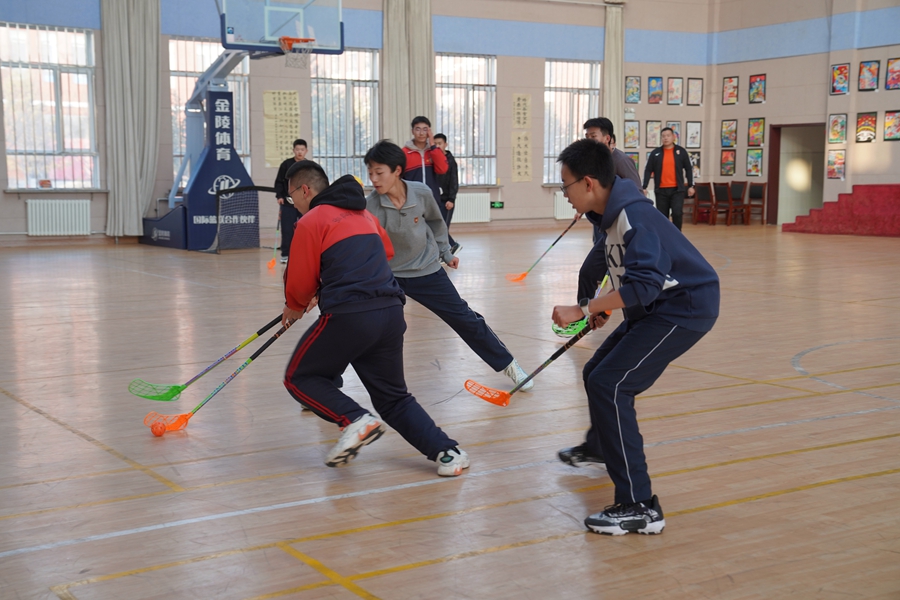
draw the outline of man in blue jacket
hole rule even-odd
[[[553,321],[561,327],[587,316],[594,328],[606,323],[605,311],[623,309],[625,319],[607,338],[582,370],[592,423],[584,447],[585,452],[604,461],[615,488],[615,504],[586,518],[585,525],[594,532],[618,535],[629,533],[661,534],[666,523],[657,497],[652,492],[634,404],[635,396],[650,388],[669,364],[697,343],[713,327],[719,312],[719,282],[716,272],[672,223],[658,211],[633,182],[617,177],[609,148],[589,140],[576,141],[559,155],[564,192],[575,210],[600,226],[612,291],[594,299],[582,298],[577,306],[554,306]]]

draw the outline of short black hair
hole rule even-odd
[[[616,143],[616,138],[615,134],[610,134],[610,136],[612,143]]]
[[[613,136],[614,134],[614,130],[612,122],[608,118],[602,117],[592,118],[584,122],[583,129],[586,130],[592,128],[599,128],[603,134]]]
[[[433,137],[434,140],[440,139],[444,141],[445,142],[447,142],[447,137],[442,133],[437,133],[439,134],[435,134]]]
[[[666,131],[669,131],[673,133],[674,136],[674,130],[670,127],[664,127],[666,128],[661,129],[660,133],[662,133]]]
[[[613,185],[616,175],[611,150],[605,145],[590,139],[582,139],[573,143],[561,152],[557,161],[568,168],[575,176],[581,178],[589,176],[597,180],[603,188],[609,189]]]
[[[312,190],[318,193],[328,187],[329,183],[328,177],[322,166],[312,161],[304,160],[296,162],[289,167],[286,176],[288,183],[294,187],[298,187],[301,185],[306,185]]]
[[[426,124],[429,127],[431,127],[431,122],[427,117],[423,116],[416,116],[412,121],[411,128],[414,128],[417,124],[422,123]]]
[[[373,163],[382,164],[388,166],[393,173],[399,165],[401,169],[401,176],[405,170],[406,160],[406,156],[404,152],[400,147],[389,140],[384,139],[379,141],[369,149],[364,158],[364,162],[368,167]]]
[[[302,139],[297,139],[293,141],[292,147],[297,147],[295,146],[301,145],[305,147],[308,147],[306,140]]]

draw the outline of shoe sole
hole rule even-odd
[[[586,527],[590,530],[597,533],[605,535],[621,536],[630,533],[636,533],[648,535],[657,535],[662,533],[665,527],[665,520],[651,523],[640,529],[624,529],[619,525],[602,526],[589,524],[585,522]]]
[[[604,462],[590,461],[572,461],[561,458],[559,460],[563,463],[576,468],[581,468],[593,465],[606,470],[606,466]]]
[[[370,444],[380,438],[385,432],[383,424],[377,421],[366,431],[364,435],[360,438],[351,446],[346,448],[333,458],[326,460],[325,464],[329,467],[337,468],[345,466],[358,455],[359,450],[364,446]]]
[[[439,476],[446,477],[455,477],[461,475],[463,470],[469,468],[470,464],[470,460],[467,458],[464,463],[456,465],[453,471],[449,472],[441,472],[441,466],[439,466],[437,472]]]

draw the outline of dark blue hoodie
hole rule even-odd
[[[616,177],[603,216],[589,211],[586,217],[601,228],[606,249],[606,260],[613,288],[619,291],[626,306],[624,310],[626,319],[636,320],[653,313],[689,330],[704,332],[712,328],[719,314],[719,280],[715,271],[699,252],[631,181]]]

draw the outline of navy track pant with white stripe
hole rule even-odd
[[[586,442],[592,452],[599,450],[605,460],[607,471],[615,486],[615,503],[631,503],[648,500],[652,497],[651,487],[643,445],[643,439],[638,427],[634,403],[635,397],[652,386],[671,362],[683,354],[701,339],[706,333],[689,330],[673,324],[660,316],[652,314],[637,321],[623,321],[609,336],[585,365],[582,373],[589,406],[591,425]]]
[[[322,418],[344,427],[368,412],[338,388],[334,382],[351,364],[371,397],[374,408],[385,422],[431,461],[442,451],[458,445],[445,434],[408,391],[403,374],[403,335],[406,330],[402,304],[385,308],[356,313],[323,314],[302,336],[286,370],[284,384],[290,394]]]

